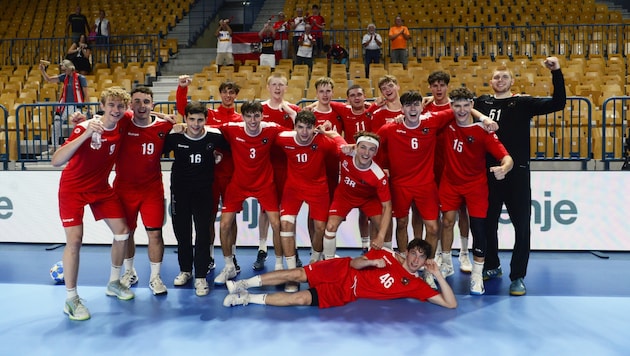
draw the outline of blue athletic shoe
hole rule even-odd
[[[521,296],[526,294],[526,289],[523,278],[518,278],[510,283],[510,295],[517,296]]]
[[[500,266],[496,269],[484,270],[482,274],[483,275],[483,279],[484,281],[496,278],[499,278],[503,275],[502,270]]]

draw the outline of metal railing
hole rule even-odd
[[[603,162],[607,171],[611,162],[616,162],[623,161],[627,154],[630,148],[630,132],[628,132],[628,108],[630,97],[624,96],[622,97],[610,97],[603,101],[602,108],[601,126],[593,135],[593,142],[599,142],[594,152]],[[601,156],[597,155],[601,152]]]

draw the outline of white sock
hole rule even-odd
[[[321,258],[322,252],[314,251],[314,249],[311,253],[310,263],[316,262],[320,260]]]
[[[452,256],[451,251],[443,251],[441,254],[442,259],[442,263],[447,265],[452,266]]]
[[[71,299],[77,297],[78,295],[76,288],[76,287],[74,288],[69,288],[66,289],[67,293],[67,299]]]
[[[247,288],[258,287],[262,286],[262,280],[260,275],[256,275],[256,276],[249,278],[245,280],[247,287]]]
[[[123,264],[125,268],[125,270],[132,270],[134,266],[134,257],[129,257],[131,258],[125,258]]]
[[[150,276],[150,280],[151,280],[155,277],[156,277],[160,274],[161,266],[162,262],[150,262],[150,271],[151,269]]]
[[[260,238],[259,241],[259,250],[261,250],[265,252],[267,252],[267,239],[265,238]]]
[[[294,256],[286,257],[287,270],[288,269],[292,269],[296,268],[296,259],[297,261],[295,254]]]
[[[325,237],[323,241],[323,248],[324,258],[327,259],[331,259],[335,257],[336,249],[336,237],[335,239],[336,234],[334,233],[326,232],[327,237],[328,236],[333,236],[333,238],[329,238]]]
[[[236,244],[233,244],[232,247],[232,255],[235,256],[236,254]]]
[[[393,249],[393,242],[391,241],[387,242],[384,242],[383,247],[385,247],[391,250]]]
[[[467,253],[468,251],[468,237],[462,237],[464,236],[460,237],[461,242],[461,246],[460,253]]]
[[[283,260],[283,256],[275,256],[275,270],[283,270],[284,268]]]
[[[369,248],[370,240],[370,238],[368,237],[362,236],[361,239],[361,244],[362,248]]]
[[[472,275],[476,275],[481,276],[483,271],[484,262],[481,262],[473,261],[472,274]]]
[[[252,304],[258,304],[262,305],[266,304],[265,301],[267,294],[249,294],[249,303]]]
[[[226,268],[231,267],[231,268],[235,268],[235,266],[233,260],[233,255],[229,256],[224,256],[225,266]]]
[[[121,272],[122,266],[113,266],[112,264],[110,272],[110,277],[109,282],[115,281],[120,279]]]
[[[441,241],[438,241],[436,248],[435,255],[436,256],[437,256],[442,253]]]

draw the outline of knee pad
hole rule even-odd
[[[124,241],[128,240],[129,236],[129,233],[125,234],[114,234],[114,241]]]
[[[280,237],[283,238],[293,238],[295,236],[293,232],[285,232],[281,231],[280,233]]]
[[[294,215],[282,215],[280,218],[280,222],[285,221],[295,225],[296,221],[296,216]]]

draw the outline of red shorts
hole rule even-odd
[[[408,216],[410,207],[412,202],[415,202],[417,208],[423,220],[437,220],[439,215],[439,199],[437,187],[434,181],[428,184],[408,187],[401,187],[394,184],[391,185],[393,212],[393,216],[396,218],[402,218]]]
[[[363,199],[359,204],[356,204],[356,197],[354,198],[355,202],[353,202],[348,199],[342,194],[336,194],[331,204],[328,214],[333,215],[346,217],[349,212],[354,208],[359,208],[367,217],[371,217],[381,215],[383,207],[382,203],[376,198],[367,199]]]
[[[112,188],[100,192],[78,193],[71,193],[67,192],[58,194],[59,206],[59,212],[63,227],[68,227],[82,225],[85,205],[89,205],[94,216],[95,220],[107,219],[124,218],[125,214],[121,203],[118,197]]]
[[[482,184],[478,182],[473,182],[462,185],[451,184],[446,179],[441,182],[439,189],[439,197],[441,205],[441,209],[443,212],[450,211],[457,211],[465,203],[468,209],[469,215],[470,217],[481,218],[486,218],[488,205],[488,187],[486,183]]]
[[[141,189],[129,190],[122,188],[117,188],[116,192],[119,197],[124,209],[127,222],[130,230],[135,230],[137,226],[138,213],[141,215],[143,224],[146,228],[159,228],[163,226],[165,222],[165,202],[163,186],[161,181]]]
[[[257,199],[262,209],[268,212],[279,212],[279,206],[275,189],[275,182],[270,182],[261,187],[260,189],[254,190],[245,189],[233,182],[228,185],[225,196],[228,198],[223,201],[222,212],[233,212],[237,213],[241,211],[243,203],[248,197],[253,197]]]
[[[327,221],[328,215],[328,209],[330,204],[329,195],[324,191],[328,188],[325,186],[320,188],[314,187],[307,191],[294,187],[286,186],[283,195],[283,199],[281,203],[281,215],[298,215],[298,214],[304,201],[309,205],[309,217],[318,221]]]
[[[320,308],[326,308],[344,305],[357,299],[354,294],[352,289],[353,281],[350,264],[352,257],[337,258],[316,262],[308,265],[304,268],[309,286],[316,289],[318,296]]]
[[[212,216],[216,216],[218,211],[218,207],[220,203],[222,203],[225,199],[226,191],[232,176],[215,175],[212,187],[212,192],[213,204],[211,212]]]

